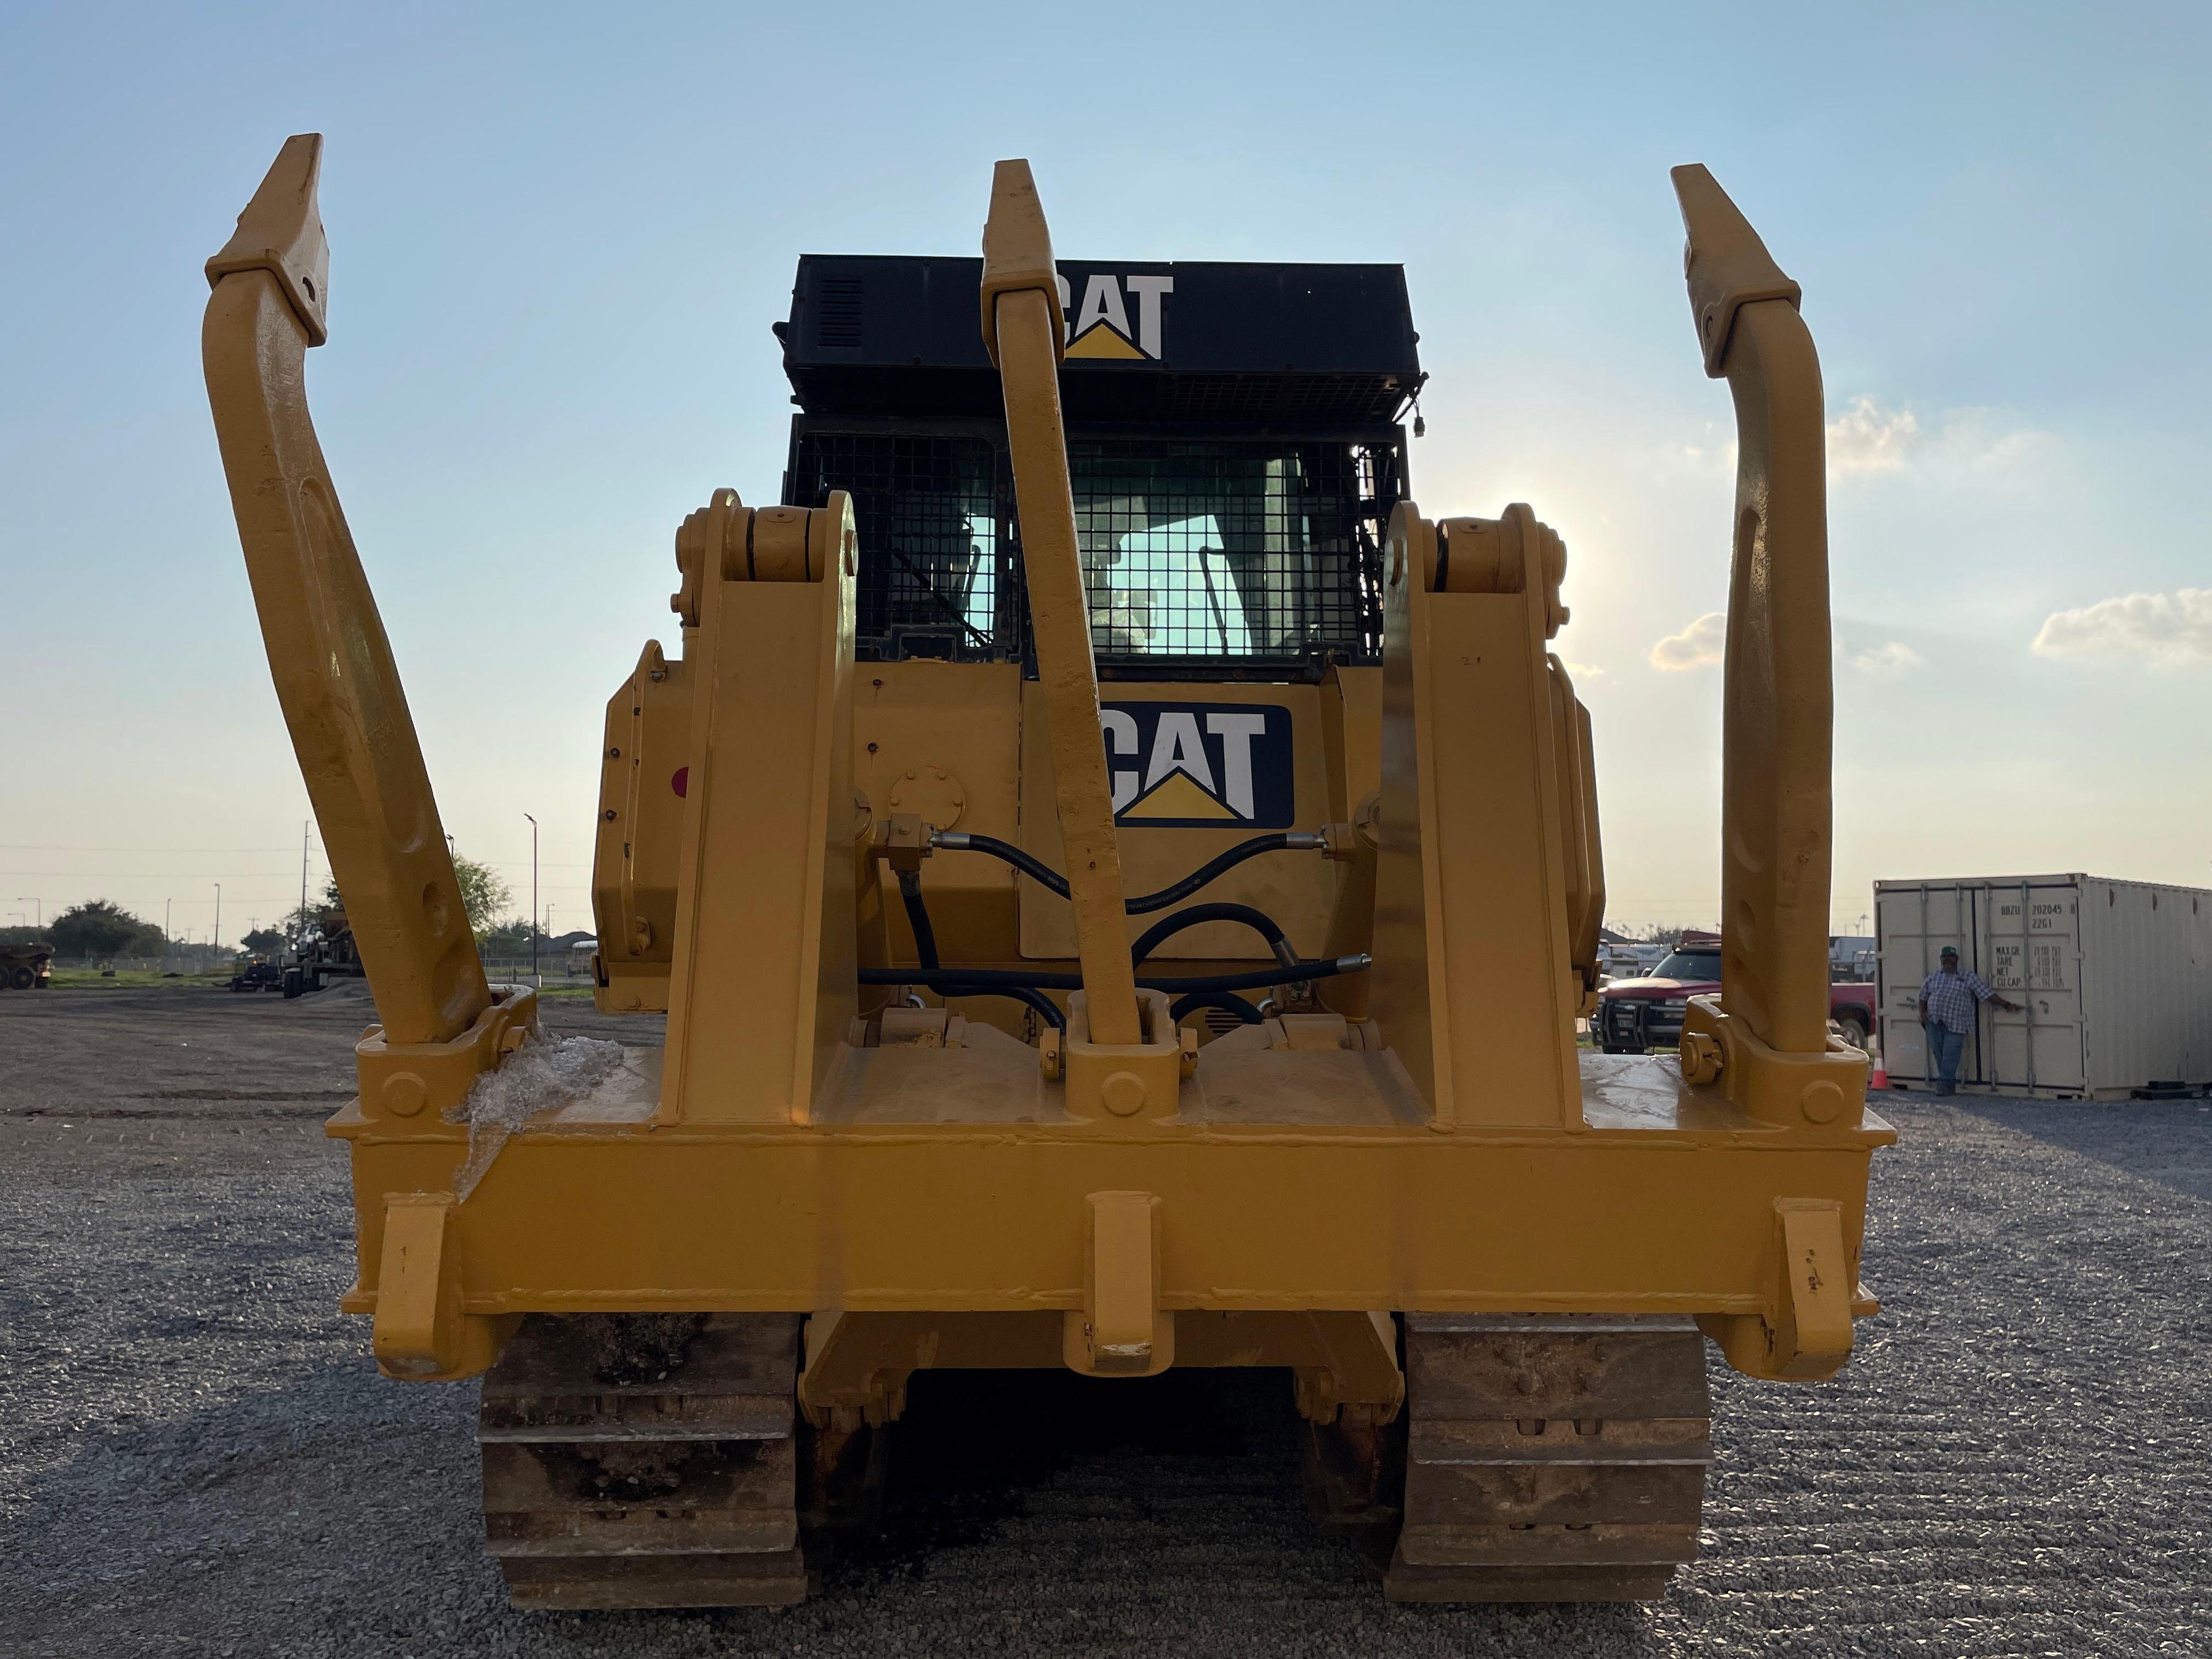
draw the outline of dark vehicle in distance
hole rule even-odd
[[[1678,1044],[1689,997],[1720,993],[1722,966],[1718,948],[1684,947],[1671,951],[1648,975],[1608,983],[1600,989],[1598,1012],[1591,1022],[1592,1037],[1607,1054],[1638,1054]],[[1872,982],[1835,982],[1831,988],[1831,1017],[1849,1042],[1865,1049],[1876,1027],[1876,988]]]
[[[364,973],[349,922],[342,908],[327,910],[320,916],[319,931],[304,940],[289,964],[283,969],[283,994],[288,1000],[321,991],[328,977],[359,977]]]
[[[234,993],[270,991],[281,991],[283,988],[283,970],[265,956],[258,954],[238,962],[237,970],[228,983],[228,989]]]
[[[0,988],[27,990],[50,988],[52,945],[40,940],[26,943],[0,944]]]

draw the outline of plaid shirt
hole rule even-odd
[[[1918,995],[1927,1006],[1929,1021],[1960,1033],[1972,1032],[1975,1024],[1975,1004],[1993,995],[1991,988],[1976,974],[1938,971],[1924,978]]]

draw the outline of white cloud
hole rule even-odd
[[[1648,654],[1651,665],[1664,672],[1684,672],[1724,662],[1726,631],[1726,613],[1714,612],[1699,617],[1679,632],[1656,641]],[[1835,642],[1835,657],[1839,665],[1874,678],[1895,680],[1925,666],[1925,659],[1912,647],[1899,640],[1852,647],[1839,636]]]
[[[1701,616],[1680,632],[1660,640],[1651,647],[1648,658],[1652,666],[1665,672],[1682,672],[1721,663],[1724,656],[1725,622],[1724,613],[1714,612]]]
[[[1656,471],[1660,477],[1668,479],[1682,476],[1702,477],[1716,475],[1735,476],[1740,447],[1732,431],[1725,434],[1709,433],[1705,442],[1696,444],[1668,444],[1657,452]]]
[[[1998,428],[1990,410],[1970,408],[1951,410],[1928,423],[1909,408],[1886,408],[1871,396],[1858,396],[1826,423],[1827,472],[1831,480],[1907,472],[1954,483],[2019,479],[2025,474],[2048,471],[2058,444],[2052,434],[2028,428]]]
[[[1968,409],[1948,412],[1940,433],[1927,448],[1927,467],[1963,482],[2002,484],[2010,489],[2025,483],[2049,482],[2062,460],[2059,440],[2050,432],[2030,428],[1998,428],[1992,411]]]
[[[2175,666],[2212,661],[2212,589],[2180,588],[2172,595],[2138,592],[2103,599],[2088,605],[2055,612],[2046,619],[2032,644],[2036,653],[2052,657],[2109,654],[2139,656],[2162,665]]]
[[[1901,641],[1892,641],[1874,647],[1845,653],[1844,659],[1851,668],[1874,678],[1887,679],[1899,678],[1925,665],[1925,659],[1913,648]]]
[[[1884,410],[1870,395],[1854,398],[1844,412],[1828,422],[1826,428],[1827,468],[1831,477],[1900,471],[1905,466],[1909,453],[1920,442],[1923,435],[1918,418],[1909,410]]]
[[[1825,422],[1826,475],[1832,485],[1847,481],[1905,477],[1956,486],[2003,484],[2009,488],[2050,471],[2059,442],[2050,432],[2006,424],[1999,411],[1973,407],[1954,408],[1931,415],[1905,406],[1889,406],[1870,394],[1851,398]],[[1734,428],[1712,425],[1695,442],[1663,444],[1653,453],[1653,471],[1662,478],[1735,474],[1739,448]]]
[[[1607,671],[1601,666],[1562,658],[1561,661],[1571,678],[1577,681],[1583,681],[1607,676]]]

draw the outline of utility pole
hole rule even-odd
[[[176,945],[172,928],[171,912],[173,900],[165,898],[165,915],[164,919],[165,953],[173,952]]]
[[[300,905],[296,918],[301,943],[305,939],[307,924],[307,912],[309,875],[309,840],[310,826],[308,821],[303,821],[302,854],[302,866]]]
[[[219,882],[213,884],[215,890],[215,921],[211,946],[219,951],[220,946],[220,920],[221,885]]]
[[[526,812],[524,816],[531,823],[532,836],[532,976],[533,983],[542,988],[542,975],[539,970],[538,852],[538,824],[533,815]]]

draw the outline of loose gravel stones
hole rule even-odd
[[[365,1322],[335,1311],[353,1269],[345,1162],[319,1123],[345,1095],[366,1002],[173,991],[26,995],[0,1006],[0,1651],[11,1655],[658,1655],[957,1653],[2062,1656],[2212,1653],[2212,1108],[2201,1101],[2094,1104],[1887,1097],[1903,1142],[1877,1158],[1864,1277],[1886,1304],[1841,1379],[1813,1388],[1754,1384],[1711,1361],[1716,1446],[1700,1557],[1650,1607],[1389,1607],[1348,1547],[1317,1534],[1305,1518],[1287,1387],[1268,1373],[1175,1374],[1143,1382],[921,1374],[897,1440],[885,1536],[872,1554],[834,1564],[815,1598],[795,1608],[658,1614],[524,1614],[509,1610],[480,1534],[472,1385],[397,1384],[374,1375]],[[545,1022],[556,1034],[651,1039],[653,1023],[613,1022],[554,998]]]

